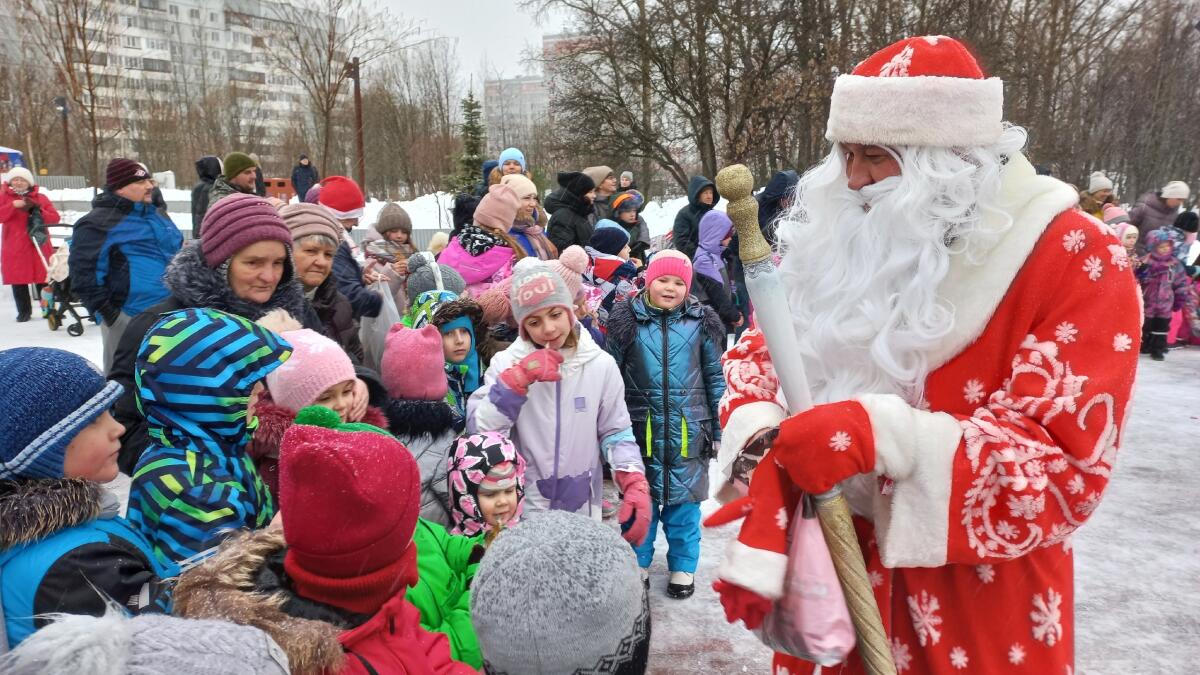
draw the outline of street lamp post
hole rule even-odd
[[[351,61],[347,62],[345,66],[346,76],[351,78],[353,82],[353,91],[355,114],[356,175],[359,185],[365,195],[367,191],[365,176],[365,164],[361,92],[360,85],[360,62],[358,57],[354,57]]]
[[[73,167],[71,147],[68,124],[69,105],[66,97],[59,96],[54,98],[53,103],[56,111],[60,114],[62,123],[64,142],[64,152],[66,164],[66,175],[72,175]]]

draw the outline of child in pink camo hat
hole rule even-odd
[[[274,497],[278,499],[278,468],[279,448],[284,432],[293,424],[297,413],[304,407],[319,405],[335,410],[342,422],[363,422],[376,426],[387,426],[386,418],[380,409],[370,406],[355,419],[354,410],[355,397],[360,395],[355,368],[349,357],[337,343],[310,329],[284,331],[280,334],[293,348],[292,357],[266,378],[267,390],[260,399],[255,411],[260,423],[246,452],[255,461],[260,474]]]
[[[525,489],[524,480],[526,463],[510,440],[498,432],[486,432],[459,438],[448,460],[448,473],[453,523],[451,534],[471,536],[490,531],[498,526],[509,527],[519,522],[524,508]]]

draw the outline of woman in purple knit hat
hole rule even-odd
[[[222,199],[210,208],[203,219],[201,239],[187,242],[168,266],[163,278],[170,296],[132,319],[117,348],[109,378],[123,385],[126,391],[114,407],[114,416],[126,427],[119,458],[121,471],[130,473],[147,444],[145,420],[135,405],[133,376],[136,355],[145,334],[163,313],[195,307],[212,308],[256,321],[273,310],[283,310],[304,327],[324,333],[323,325],[295,276],[292,258],[292,233],[274,207],[264,199],[254,195],[238,194]]]

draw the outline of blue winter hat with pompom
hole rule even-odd
[[[502,151],[499,156],[499,166],[502,170],[505,161],[510,160],[515,160],[520,164],[522,173],[527,170],[525,157],[522,151],[514,147],[510,147]]]
[[[0,351],[0,479],[31,478],[62,478],[66,449],[76,435],[111,407],[124,390],[120,384],[107,381],[98,369],[84,358],[63,350],[38,347],[22,347]]]

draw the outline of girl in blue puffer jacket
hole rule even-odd
[[[689,296],[692,275],[691,262],[678,251],[662,251],[651,260],[646,273],[646,291],[615,306],[609,316],[607,348],[623,372],[627,406],[644,460],[653,503],[649,533],[642,545],[634,547],[641,567],[646,570],[653,559],[656,522],[661,521],[668,541],[669,597],[688,598],[694,591],[694,576],[700,552],[700,503],[708,497],[708,466],[719,440],[718,405],[725,389],[720,361],[725,330],[718,313]]]

